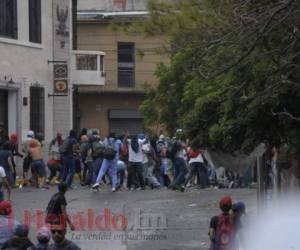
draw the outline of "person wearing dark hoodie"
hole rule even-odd
[[[33,244],[28,237],[29,232],[29,228],[27,225],[21,224],[19,226],[18,224],[14,230],[13,237],[4,243],[1,249],[2,250],[8,249],[8,250],[12,249],[25,250],[31,249],[35,249]]]

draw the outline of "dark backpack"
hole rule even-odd
[[[92,154],[93,158],[97,158],[101,157],[102,158],[105,152],[105,147],[103,143],[102,142],[98,142],[96,141],[92,143]]]
[[[218,216],[218,222],[216,232],[216,245],[218,250],[229,250],[231,246],[233,234],[233,221],[232,217],[228,214],[222,214]]]
[[[70,139],[68,138],[66,138],[63,142],[61,146],[60,145],[59,150],[60,154],[64,154],[68,152],[70,145]]]
[[[173,159],[175,159],[177,152],[181,150],[182,146],[181,147],[181,142],[177,140],[172,144],[172,146],[170,152],[168,153],[170,158]]]
[[[115,149],[114,150],[114,145],[111,143],[109,144],[105,147],[104,156],[104,158],[108,160],[113,160],[115,157],[117,153]]]

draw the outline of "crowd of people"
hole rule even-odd
[[[67,138],[62,138],[62,134],[58,132],[51,142],[48,149],[48,158],[46,162],[43,157],[42,141],[36,137],[34,131],[28,131],[25,141],[22,145],[22,154],[18,151],[17,135],[13,134],[9,137],[2,136],[0,140],[0,164],[5,172],[9,188],[14,187],[16,179],[16,170],[15,157],[23,157],[23,176],[20,188],[30,184],[45,190],[51,182],[57,184],[62,181],[66,182],[69,188],[73,188],[74,174],[78,175],[82,186],[89,186],[94,190],[99,189],[101,183],[110,184],[113,192],[124,188],[130,190],[143,190],[147,186],[153,189],[167,187],[171,189],[184,191],[186,187],[196,184],[200,188],[206,188],[209,184],[207,164],[202,151],[199,147],[188,144],[184,139],[181,131],[177,131],[176,135],[173,139],[166,138],[162,133],[157,139],[148,137],[142,133],[131,136],[127,134],[117,137],[113,132],[103,139],[95,132],[88,134],[86,129],[83,129],[78,137],[76,131],[71,130]]]

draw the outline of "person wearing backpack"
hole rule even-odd
[[[93,138],[91,138],[91,153],[93,161],[93,171],[91,184],[94,184],[98,175],[103,161],[105,150],[105,146],[103,142],[101,140],[100,136],[96,135],[92,135]]]
[[[75,171],[75,161],[74,154],[76,151],[77,146],[78,148],[78,143],[76,137],[76,133],[74,130],[70,130],[69,136],[65,139],[63,143],[60,147],[59,150],[63,160],[64,166],[64,168],[63,181],[67,183],[67,184],[70,189],[72,184]]]
[[[172,146],[171,153],[171,157],[174,168],[174,179],[172,182],[169,186],[170,189],[184,191],[184,189],[183,185],[185,181],[185,175],[188,173],[187,164],[186,146],[183,141],[179,139],[175,139]]]
[[[230,211],[232,208],[232,200],[230,196],[225,196],[221,198],[219,202],[219,206],[222,212],[220,215],[212,217],[210,223],[209,233],[208,234],[210,238],[211,244],[210,250],[232,250],[233,239],[234,225],[234,220],[231,214],[230,215]]]
[[[105,174],[109,169],[109,173],[112,180],[112,192],[115,192],[117,189],[117,171],[118,167],[117,166],[119,158],[119,154],[122,144],[122,142],[118,139],[116,137],[114,133],[110,133],[108,137],[104,140],[105,149],[104,153],[104,157],[100,170],[95,183],[92,187],[92,189],[96,190],[99,188],[100,182]]]

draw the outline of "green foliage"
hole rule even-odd
[[[150,13],[149,20],[140,28],[146,35],[163,34],[167,36],[170,43],[170,65],[159,65],[156,73],[160,80],[158,88],[147,92],[147,96],[141,108],[145,115],[147,124],[163,123],[172,134],[178,127],[183,128],[190,139],[196,144],[232,152],[237,150],[250,151],[262,141],[270,145],[280,145],[288,143],[300,148],[299,132],[300,112],[299,108],[300,102],[300,65],[299,44],[300,36],[298,28],[300,23],[300,2],[295,0],[276,1],[266,0],[262,1],[218,0],[179,0],[170,2],[151,0],[148,6]]]

